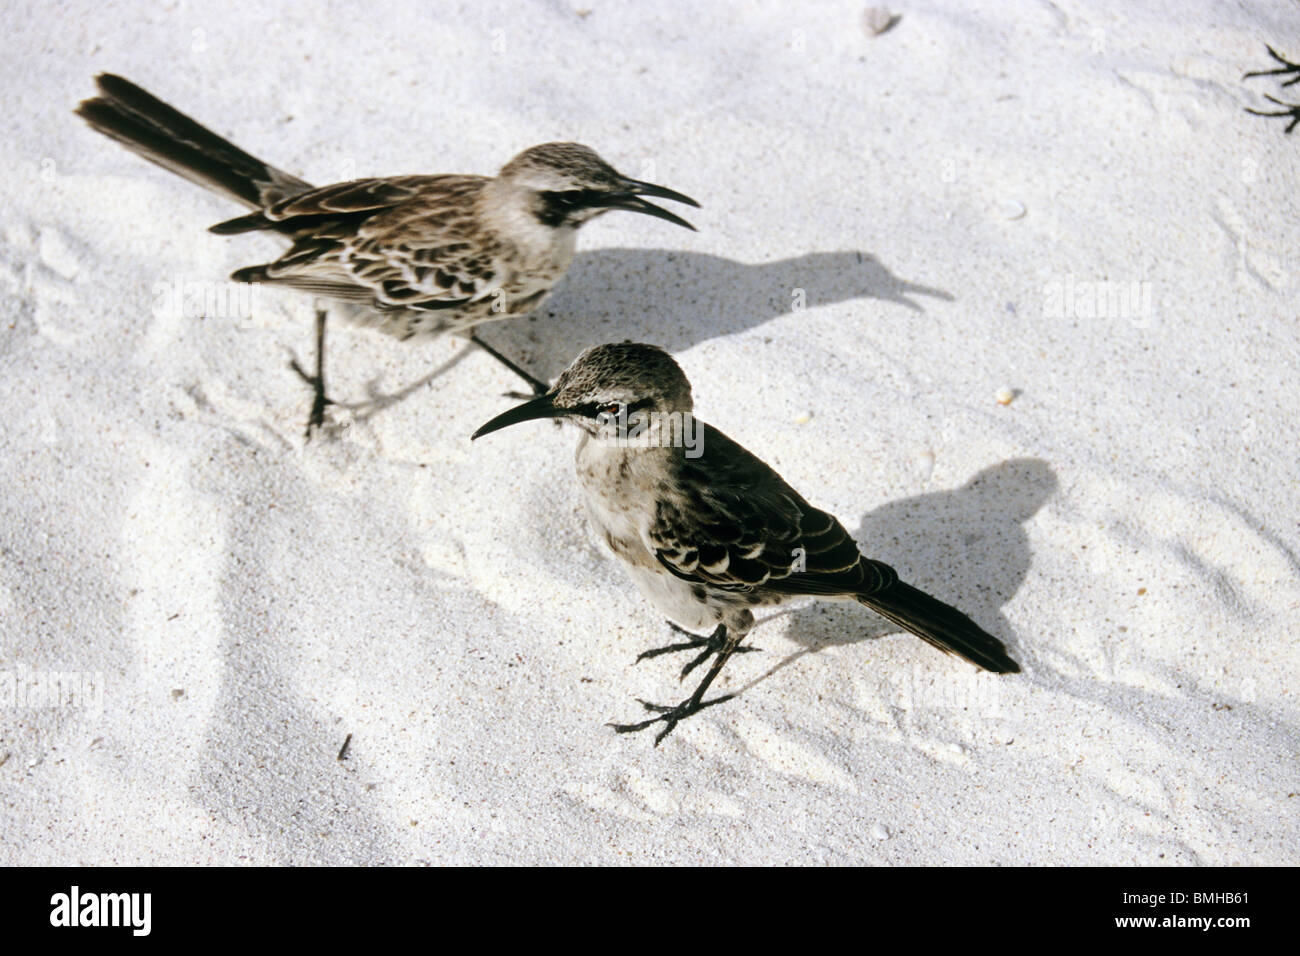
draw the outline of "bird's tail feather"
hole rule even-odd
[[[310,189],[310,184],[255,158],[124,78],[111,74],[100,74],[96,79],[101,95],[82,102],[76,111],[90,126],[151,161],[194,182],[257,209],[283,197]]]
[[[984,669],[998,673],[1014,673],[1020,670],[1019,665],[1007,655],[1004,645],[981,628],[965,614],[918,589],[900,581],[885,589],[874,593],[858,595],[856,599],[894,623],[944,651],[954,653]]]

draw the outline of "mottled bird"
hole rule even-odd
[[[473,330],[481,322],[526,314],[537,307],[572,264],[577,228],[612,208],[639,212],[694,229],[686,220],[645,200],[646,195],[699,207],[693,199],[672,190],[623,176],[588,147],[575,143],[549,143],[531,147],[510,160],[495,177],[472,175],[411,175],[362,179],[318,187],[257,159],[124,78],[102,73],[96,80],[101,95],[82,102],[76,111],[89,125],[153,162],[255,210],[210,227],[221,236],[263,230],[288,240],[290,248],[274,262],[239,269],[231,275],[235,281],[281,285],[347,304],[345,321],[374,328],[404,340],[450,332],[470,338],[541,393],[547,386],[478,338]],[[310,376],[295,362],[293,367],[315,392],[308,432],[323,423],[327,399],[324,384],[325,311],[317,310],[317,368]]]
[[[642,655],[698,648],[704,650],[682,673],[713,655],[714,661],[692,695],[674,707],[641,702],[655,716],[638,723],[610,725],[622,733],[662,724],[656,744],[683,719],[732,695],[704,700],[704,694],[754,625],[753,608],[779,605],[805,596],[858,602],[933,645],[989,671],[1004,673],[1020,671],[1001,643],[958,610],[900,580],[893,567],[862,555],[853,539],[835,518],[809,504],[767,464],[713,427],[694,418],[691,385],[673,358],[656,346],[626,343],[595,346],[582,353],[546,393],[503,413],[479,428],[474,439],[519,422],[547,418],[572,422],[581,432],[575,459],[580,486],[592,525],[647,598],[681,628],[712,633]]]

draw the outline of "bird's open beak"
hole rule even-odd
[[[470,437],[472,441],[490,433],[521,422],[540,419],[560,417],[565,413],[555,407],[550,394],[546,394],[517,406],[499,415],[483,425]]]
[[[613,195],[603,204],[611,208],[628,210],[653,216],[695,231],[695,227],[684,219],[641,198],[647,196],[671,200],[699,208],[699,203],[684,194],[651,183],[629,179],[625,181],[626,192],[620,192]]]

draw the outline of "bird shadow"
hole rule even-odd
[[[1029,650],[1017,648],[1012,629],[1000,609],[1017,593],[1028,572],[1032,556],[1024,524],[1053,496],[1059,482],[1048,463],[1034,458],[1011,459],[981,470],[960,488],[923,494],[895,501],[866,513],[853,536],[864,552],[893,566],[903,580],[960,609],[995,636],[1007,643],[1014,658]],[[742,687],[746,690],[805,656],[829,646],[846,645],[899,632],[899,628],[853,602],[819,602],[794,610],[785,636],[803,646]]]
[[[506,321],[482,327],[493,344],[543,378],[554,379],[583,349],[596,344],[630,339],[652,343],[674,354],[707,340],[749,330],[783,314],[870,298],[924,313],[920,298],[954,301],[950,292],[898,277],[870,253],[856,251],[818,252],[754,265],[710,254],[665,249],[613,248],[579,252],[568,274],[544,306],[525,321]]]
[[[711,339],[746,331],[784,314],[862,299],[877,299],[923,313],[918,296],[953,301],[947,291],[899,278],[870,253],[856,251],[818,252],[754,265],[710,254],[665,249],[613,248],[581,252],[546,306],[530,323],[506,323],[492,333],[505,347],[527,352],[536,372],[553,378],[585,347],[603,342],[630,339],[652,343],[674,353]]]
[[[333,404],[349,413],[353,424],[360,424],[368,422],[381,412],[404,401],[427,386],[460,363],[474,350],[466,346],[451,357],[423,376],[391,392],[383,392],[380,387],[378,378],[371,378],[366,384],[366,399],[358,401],[332,401]]]
[[[503,320],[478,327],[491,344],[538,376],[551,382],[585,348],[605,342],[631,340],[649,342],[674,354],[711,339],[749,330],[782,315],[862,300],[878,300],[923,313],[922,298],[955,301],[947,291],[898,277],[874,256],[864,251],[817,252],[754,265],[715,255],[666,249],[612,248],[579,252],[570,270],[543,307],[524,320]],[[364,401],[344,406],[366,417],[402,402],[433,382],[461,360],[462,355],[413,382],[387,393],[372,384]]]

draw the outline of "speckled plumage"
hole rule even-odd
[[[558,234],[530,244],[490,226],[491,178],[476,176],[441,175],[362,180],[317,189],[285,199],[253,214],[213,227],[220,234],[259,230],[274,231],[292,240],[292,247],[273,263],[238,270],[233,276],[236,280],[271,282],[369,307],[351,312],[351,321],[403,339],[467,329],[481,322],[527,313],[537,306],[570,265],[574,253],[573,230],[552,230]]]
[[[82,103],[76,111],[95,129],[159,165],[252,208],[253,212],[216,224],[211,230],[223,236],[258,231],[280,235],[291,245],[276,261],[235,270],[233,280],[284,286],[354,306],[341,312],[345,320],[406,340],[449,332],[468,334],[481,322],[525,314],[537,308],[572,263],[577,229],[612,208],[640,212],[691,228],[689,222],[642,199],[650,195],[698,206],[683,194],[621,175],[590,148],[576,143],[549,143],[531,147],[508,161],[496,177],[465,175],[415,175],[364,179],[318,187],[255,158],[122,77],[104,74],[96,78],[101,94]],[[318,318],[317,376],[302,375],[318,390],[313,425],[326,404],[323,381],[324,316]],[[490,353],[542,391],[546,386],[484,344]]]
[[[711,629],[721,624],[743,637],[754,623],[749,608],[778,605],[800,596],[853,597],[870,594],[898,580],[890,567],[862,556],[850,535],[834,517],[812,506],[766,464],[716,428],[700,421],[702,455],[692,458],[682,446],[634,447],[603,439],[599,428],[583,430],[576,453],[576,469],[590,518],[598,534],[623,561],[639,587],[668,617],[690,629]],[[688,381],[668,355],[657,349],[636,354],[623,346],[601,346],[588,352],[556,381],[560,402],[635,402],[653,394],[655,411],[693,413]],[[674,374],[661,374],[662,358],[671,363]],[[610,389],[607,384],[621,378],[623,385]]]
[[[892,567],[862,555],[852,537],[834,517],[808,503],[767,464],[716,429],[694,418],[690,383],[670,355],[653,346],[626,343],[597,346],[584,352],[557,380],[551,392],[482,426],[475,437],[528,418],[561,417],[581,428],[575,467],[591,524],[646,597],[683,628],[715,632],[669,649],[706,648],[682,673],[716,653],[712,667],[691,698],[673,707],[647,706],[659,715],[640,723],[614,726],[622,732],[664,723],[659,740],[683,718],[715,702],[703,702],[704,691],[755,624],[752,608],[779,605],[804,596],[860,602],[935,646],[997,673],[1019,670],[1000,643],[961,612],[902,582]],[[693,423],[697,446],[660,440],[673,415]],[[636,422],[646,425],[638,441],[627,440]]]

